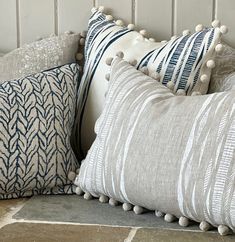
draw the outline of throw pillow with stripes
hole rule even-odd
[[[139,215],[146,209],[155,211],[156,216],[164,216],[167,222],[172,222],[179,219],[179,224],[183,226],[189,225],[189,219],[200,223],[200,229],[205,230],[211,229],[211,225],[218,227],[220,233],[224,235],[231,230],[235,231],[235,91],[223,92],[200,96],[176,96],[166,87],[140,72],[123,60],[115,59],[112,64],[110,83],[103,111],[95,126],[97,137],[81,167],[79,175],[76,180],[78,195],[85,191],[84,198],[89,199],[96,196],[102,202],[108,202],[112,205],[123,203],[123,210],[132,210]]]
[[[78,130],[79,146],[80,151],[86,153],[95,138],[94,129],[94,125],[102,110],[105,98],[105,93],[107,89],[107,83],[109,68],[105,63],[110,61],[109,57],[114,57],[117,53],[121,58],[124,52],[124,59],[128,61],[144,72],[146,72],[146,66],[148,69],[148,74],[158,80],[179,95],[204,94],[207,92],[211,70],[215,65],[213,58],[215,50],[221,51],[220,36],[228,30],[225,26],[219,27],[219,22],[215,21],[212,28],[204,28],[200,24],[196,28],[196,32],[191,35],[188,31],[184,31],[182,36],[174,37],[169,42],[154,42],[154,40],[145,37],[145,31],[138,32],[133,29],[133,25],[124,26],[121,20],[114,21],[112,16],[104,14],[101,10],[94,9],[91,17],[89,21],[87,37],[86,37],[84,54],[85,60],[84,72],[79,90],[80,99],[78,104],[79,118]]]

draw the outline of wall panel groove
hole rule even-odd
[[[217,5],[216,4],[216,0],[213,0],[213,1],[212,5],[213,3],[212,11],[212,21],[216,19],[217,18],[216,15],[216,9]]]
[[[55,26],[54,29],[55,27],[54,32],[57,36],[58,34],[58,0],[54,0],[54,20]]]
[[[132,0],[132,21],[131,21],[134,25],[136,22],[136,13],[135,15],[136,11],[136,0]]]
[[[171,28],[172,36],[175,35],[176,35],[176,28],[177,30],[176,25],[176,0],[172,0],[172,24]]]
[[[20,18],[19,13],[20,15],[19,10],[19,0],[16,0],[16,23],[17,39],[17,48],[19,48],[21,44],[20,35]]]

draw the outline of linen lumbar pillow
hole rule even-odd
[[[223,48],[221,52],[217,53],[215,59],[216,64],[216,68],[213,69],[212,73],[211,80],[208,92],[210,93],[227,91],[234,87],[235,85],[234,74],[235,76],[235,49],[226,44],[223,44]]]
[[[108,57],[113,56],[118,52],[122,58],[122,51],[125,55],[125,59],[133,64],[139,69],[145,72],[148,66],[149,75],[158,79],[179,95],[202,94],[207,93],[211,70],[215,65],[213,58],[215,50],[220,51],[221,49],[220,39],[222,34],[227,32],[227,26],[220,26],[218,21],[213,22],[213,28],[205,28],[201,25],[196,26],[196,33],[190,35],[189,31],[184,31],[182,36],[175,36],[169,41],[158,43],[151,38],[147,39],[145,30],[138,32],[134,31],[134,27],[132,24],[125,27],[121,20],[114,21],[112,16],[102,13],[103,7],[98,10],[93,8],[93,14],[90,18],[85,46],[85,60],[84,73],[79,91],[80,96],[79,105],[80,120],[78,126],[78,134],[80,146],[80,150],[86,153],[95,138],[94,129],[94,125],[102,110],[104,102],[104,97],[107,87],[106,79],[108,79],[106,63],[111,63]]]
[[[72,182],[76,176],[75,172],[78,167],[78,163],[71,148],[70,141],[72,129],[74,122],[78,82],[78,74],[79,68],[77,64],[70,64],[24,78],[18,80],[8,81],[0,84],[0,199],[5,199],[29,196],[40,194],[55,194],[70,193],[74,192],[74,186]]]
[[[126,62],[117,57],[112,63],[110,82],[104,109],[95,126],[97,136],[86,158],[81,165],[80,172],[75,181],[79,195],[85,192],[84,199],[90,199],[94,196],[99,198],[101,202],[109,202],[112,206],[122,202],[124,211],[133,209],[136,214],[142,213],[144,209],[155,210],[157,216],[165,216],[166,221],[171,222],[179,218],[179,225],[187,226],[190,219],[201,223],[200,228],[207,231],[211,225],[218,226],[221,234],[229,233],[229,228],[235,231],[235,219],[234,215],[235,199],[234,181],[235,173],[235,91],[199,96],[176,96],[167,88],[155,80],[136,70]]]
[[[59,36],[55,36],[43,39],[23,46],[19,48],[14,50],[0,58],[0,83],[9,80],[17,79],[36,73],[69,63],[75,62],[75,58],[78,46],[80,35],[78,34],[71,34],[67,33]]]

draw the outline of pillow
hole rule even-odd
[[[123,27],[122,21],[118,20],[114,22],[111,16],[95,10],[89,21],[88,31],[85,46],[85,62],[84,73],[79,91],[80,97],[78,109],[80,118],[78,126],[78,134],[80,146],[80,151],[86,152],[91,145],[95,137],[94,131],[94,125],[102,110],[104,102],[104,97],[107,87],[106,77],[108,79],[106,63],[110,63],[110,57],[113,57],[118,51],[118,55],[122,57],[122,51],[124,54],[125,60],[129,61],[142,71],[146,71],[146,66],[148,67],[149,75],[159,79],[165,85],[172,89],[180,95],[190,95],[193,93],[199,93],[206,94],[209,82],[211,70],[214,66],[213,56],[215,48],[218,52],[221,48],[220,42],[221,32],[224,33],[228,30],[225,26],[218,27],[218,21],[213,23],[214,28],[204,28],[200,24],[196,28],[197,32],[191,36],[187,30],[183,32],[183,35],[178,37],[174,36],[169,42],[156,43],[152,38],[149,39],[145,38],[146,31],[142,30],[140,33],[133,30],[133,25],[128,25],[128,27]]]
[[[190,219],[201,223],[201,228],[205,230],[211,226],[219,226],[219,231],[223,234],[229,231],[228,227],[235,231],[235,218],[234,214],[235,202],[235,106],[235,91],[199,96],[176,96],[168,89],[156,81],[136,70],[127,63],[118,58],[113,61],[109,88],[106,98],[104,110],[96,123],[95,130],[98,135],[81,166],[79,175],[74,182],[78,185],[77,193],[86,192],[83,198],[99,197],[101,202],[107,202],[109,196],[111,205],[115,205],[119,202],[124,203],[123,208],[128,211],[134,206],[134,210],[137,214],[143,212],[144,208],[156,211],[157,216],[165,214],[165,220],[169,222],[179,218],[180,225],[187,226]]]
[[[78,34],[63,34],[59,36],[50,37],[30,44],[25,45],[20,48],[16,49],[0,58],[0,84],[6,80],[10,80],[17,79],[52,68],[65,64],[74,62],[78,46],[79,36]]]
[[[226,44],[224,44],[224,48],[223,48],[222,52],[216,54],[216,58],[215,60],[216,64],[216,68],[213,69],[212,74],[211,80],[208,93],[221,92],[230,90],[234,85],[235,85],[233,75],[234,77],[235,71],[235,49]]]
[[[71,193],[75,190],[72,182],[75,177],[75,172],[78,167],[78,163],[76,159],[70,144],[71,132],[74,122],[78,82],[78,74],[79,68],[77,64],[70,64],[24,78],[18,80],[6,81],[0,85],[0,199],[5,199],[23,197],[40,194],[56,194]]]

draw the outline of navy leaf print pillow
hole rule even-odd
[[[79,66],[76,64],[70,64],[17,80],[10,81],[0,84],[0,199],[5,199],[22,197],[40,194],[55,194],[72,193],[74,189],[72,182],[74,178],[78,163],[70,144],[71,135],[74,122],[78,84]]]

